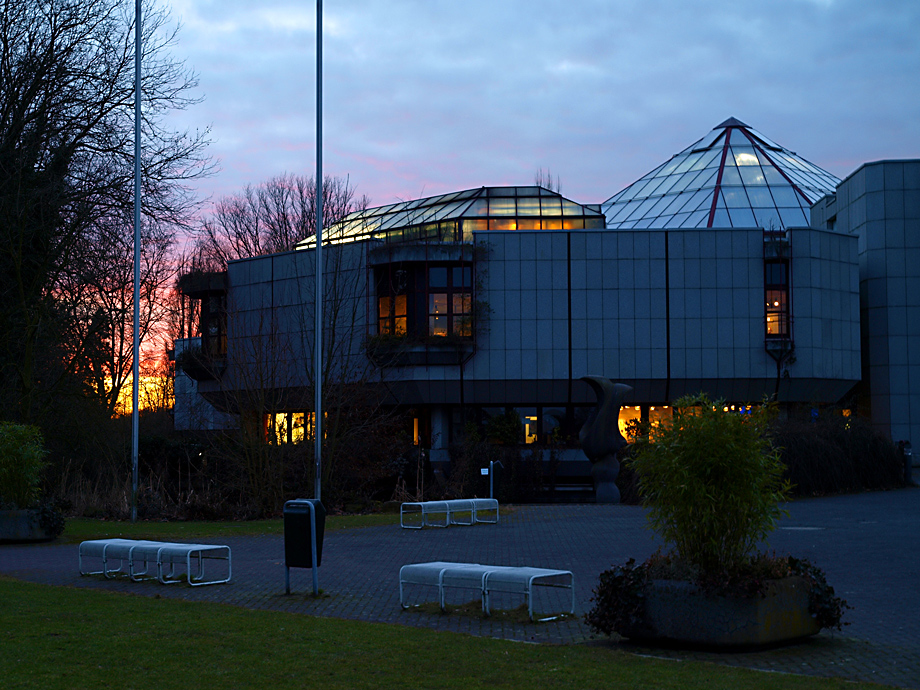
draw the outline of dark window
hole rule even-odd
[[[221,357],[226,355],[227,342],[226,333],[226,312],[224,304],[225,294],[212,294],[204,297],[201,301],[200,325],[203,351],[214,357]]]
[[[448,285],[448,267],[433,267],[429,269],[429,273],[428,288],[446,288]]]

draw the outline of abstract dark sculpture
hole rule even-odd
[[[585,376],[580,378],[589,384],[597,396],[597,404],[579,433],[579,438],[583,451],[592,464],[592,475],[597,503],[619,503],[620,494],[615,482],[619,472],[618,451],[628,443],[619,431],[618,421],[620,408],[625,395],[633,390],[629,385],[614,383],[610,379],[594,376]]]

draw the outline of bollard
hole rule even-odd
[[[914,485],[912,477],[912,451],[911,442],[904,440],[898,442],[898,447],[902,455],[904,466],[904,480],[906,485],[910,486]]]

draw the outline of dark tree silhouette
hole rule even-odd
[[[121,342],[130,331],[131,314],[124,297],[134,278],[126,271],[130,262],[133,202],[134,6],[119,0],[0,0],[0,365],[0,416],[28,421],[40,419],[47,407],[67,392],[85,395],[102,392],[110,402],[113,387],[125,381],[119,372],[131,369],[131,355]],[[196,205],[185,182],[210,172],[211,164],[204,154],[208,132],[171,132],[163,116],[196,102],[187,95],[196,84],[195,76],[169,54],[178,28],[171,29],[166,11],[144,2],[142,163],[145,237],[145,295],[149,299],[163,279],[163,265],[174,226],[185,223]],[[149,305],[145,310],[146,328],[156,311]]]

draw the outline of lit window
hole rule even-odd
[[[629,439],[634,435],[635,426],[641,421],[641,406],[628,407],[624,406],[620,412],[618,422],[619,431],[623,437]]]
[[[305,437],[304,421],[305,417],[304,413],[298,413],[279,413],[268,416],[267,431],[267,436],[268,442],[277,445],[292,443],[296,444],[302,442]]]
[[[304,438],[309,439],[311,442],[315,440],[315,414],[311,412],[303,415]],[[328,412],[323,412],[323,437],[324,439],[328,438]]]
[[[378,267],[376,273],[376,332],[380,335],[407,336],[411,338],[456,336],[463,338],[472,338],[473,274],[472,265],[427,264],[420,263],[396,263]]]
[[[455,266],[453,267],[433,267],[429,269],[428,290],[439,290],[428,294],[429,335],[441,337],[452,335],[463,337],[472,337],[472,331],[472,266]]]
[[[535,416],[524,416],[525,442],[527,444],[535,443],[538,439],[537,428],[537,424],[538,418]]]
[[[382,335],[405,335],[409,329],[408,316],[409,294],[411,293],[412,279],[411,272],[401,265],[397,264],[385,268],[378,273],[377,280],[377,293],[378,315],[377,323],[378,333]]]
[[[407,302],[406,295],[395,295],[396,296],[385,296],[378,299],[379,315],[378,325],[380,334],[405,335],[407,331]]]
[[[784,260],[765,262],[765,334],[767,338],[788,338],[790,334],[790,311],[789,307],[788,262]]]

